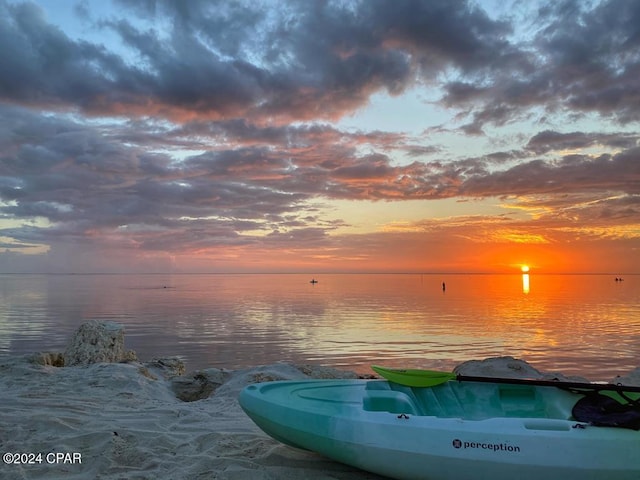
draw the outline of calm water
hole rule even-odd
[[[528,280],[522,275],[321,275],[313,286],[308,275],[0,275],[0,355],[63,350],[73,331],[88,319],[102,319],[120,322],[126,326],[125,346],[136,351],[140,359],[179,355],[191,370],[208,367],[236,368],[285,361],[319,363],[368,373],[370,364],[450,369],[464,360],[509,355],[526,360],[541,369],[582,375],[594,380],[606,380],[640,366],[640,276],[626,276],[623,282],[616,282],[612,275],[531,275]]]

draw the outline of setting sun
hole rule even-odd
[[[521,267],[521,271],[524,273],[528,273],[530,269],[528,265],[522,265]]]

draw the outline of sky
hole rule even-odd
[[[466,1],[434,0],[295,1],[127,0],[0,0],[0,272],[96,273],[341,272],[514,272],[529,264],[531,273],[640,273],[640,2],[633,0]]]

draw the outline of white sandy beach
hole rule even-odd
[[[269,479],[371,479],[379,477],[331,461],[317,455],[283,446],[260,431],[240,409],[236,399],[242,387],[252,382],[281,379],[308,378],[300,369],[284,364],[231,372],[212,369],[199,372],[199,376],[224,381],[208,398],[187,403],[177,398],[171,380],[163,378],[161,369],[147,368],[139,363],[108,363],[60,368],[33,364],[28,357],[3,359],[0,363],[0,440],[3,453],[42,453],[41,459],[35,457],[32,464],[3,464],[0,468],[0,479]],[[326,369],[314,369],[312,376],[326,375]],[[59,460],[54,453],[72,454]]]
[[[0,468],[0,479],[252,479],[376,479],[381,477],[328,460],[318,455],[286,447],[273,440],[256,427],[240,408],[237,399],[240,390],[250,383],[282,379],[319,378],[354,378],[356,374],[327,368],[280,364],[233,371],[210,369],[184,374],[178,360],[146,362],[104,363],[62,367],[48,365],[56,358],[41,355],[0,358],[0,442],[4,463]],[[464,373],[527,376],[540,374],[525,363],[510,358],[470,364]],[[177,397],[186,399],[203,398],[193,401],[184,401]]]

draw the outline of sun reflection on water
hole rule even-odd
[[[238,368],[285,361],[300,363],[314,362],[368,373],[371,362],[405,368],[413,367],[450,369],[466,360],[508,355],[532,362],[536,368],[606,380],[636,366],[640,357],[640,327],[639,276],[627,276],[622,284],[605,275],[547,275],[536,273],[533,290],[529,272],[500,275],[427,274],[423,275],[324,275],[316,286],[311,286],[307,275],[45,276],[0,276],[0,355],[63,350],[75,328],[87,319],[114,320],[126,325],[126,346],[145,360],[161,355],[181,356],[190,370],[213,367]],[[446,281],[446,295],[441,289]]]

